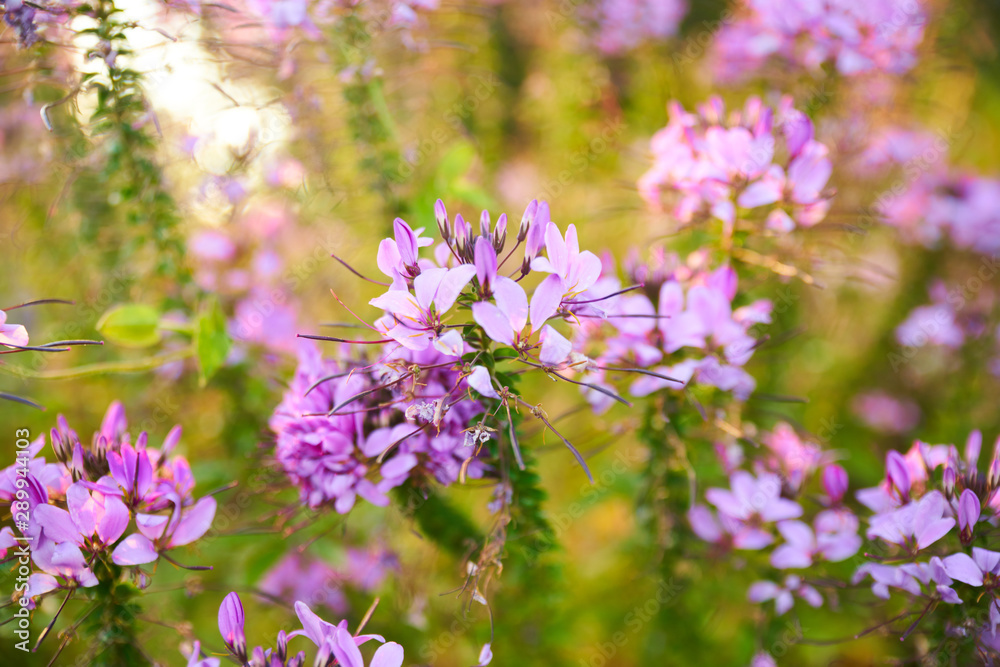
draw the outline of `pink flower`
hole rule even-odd
[[[905,546],[911,549],[920,550],[926,548],[946,535],[955,524],[955,519],[944,517],[946,505],[943,495],[935,489],[922,498],[911,502],[896,510],[873,516],[867,534],[870,539],[880,538],[890,543]]]
[[[655,164],[639,179],[638,190],[652,210],[660,211],[666,198],[673,202],[673,214],[682,224],[702,217],[711,217],[722,221],[727,236],[735,229],[737,219],[755,222],[771,232],[785,233],[797,226],[813,226],[824,218],[830,205],[826,188],[832,169],[827,147],[814,139],[812,123],[807,116],[792,107],[790,98],[784,98],[776,109],[764,106],[758,97],[748,99],[742,110],[735,111],[727,118],[720,98],[712,98],[700,107],[697,114],[687,112],[676,103],[670,105],[670,124],[654,136],[651,143]]]
[[[986,576],[1000,574],[1000,553],[980,548],[974,546],[971,559],[966,553],[958,553],[942,558],[947,574],[954,579],[973,586],[982,586]]]
[[[9,346],[23,347],[28,346],[29,340],[28,334],[24,326],[18,325],[7,324],[7,313],[0,309],[0,346],[11,347]]]
[[[414,294],[407,289],[392,288],[382,295],[371,300],[370,304],[386,311],[389,315],[378,325],[383,334],[409,349],[421,351],[436,340],[442,331],[442,317],[452,308],[461,292],[476,273],[476,267],[466,264],[451,269],[431,268],[423,271],[413,279]]]
[[[760,603],[770,600],[775,600],[775,610],[780,617],[794,606],[794,595],[806,601],[810,606],[817,608],[823,605],[823,598],[815,588],[802,582],[801,578],[795,575],[787,575],[782,586],[770,581],[760,581],[752,584],[748,592],[748,599],[752,602]]]

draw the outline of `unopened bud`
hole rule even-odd
[[[78,473],[82,478],[84,475],[84,452],[81,443],[77,442],[74,447],[73,452],[71,469],[74,473]]]
[[[945,496],[950,500],[953,498],[957,479],[955,469],[949,465],[945,469],[943,475],[943,484]]]
[[[451,237],[451,229],[446,208],[442,200],[438,199],[435,203],[434,208],[435,218],[442,238],[447,244]]]
[[[460,256],[464,256],[467,252],[471,252],[472,244],[471,245],[472,231],[471,226],[466,222],[461,214],[457,214],[454,221],[454,232],[455,246],[456,250]]]
[[[965,452],[965,460],[968,468],[974,470],[978,468],[978,460],[980,455],[982,444],[982,433],[978,430],[974,430],[969,435],[966,443]]]
[[[486,238],[489,238],[491,234],[491,221],[489,212],[487,210],[483,210],[481,214],[480,221],[480,235]]]
[[[533,199],[526,208],[521,220],[518,232],[517,239],[519,243],[524,242],[529,230],[534,222],[538,207],[538,203],[537,199]]]
[[[895,451],[891,451],[887,454],[886,461],[887,479],[892,487],[897,491],[901,500],[908,501],[908,496],[911,485],[911,482],[905,459],[902,455]]]
[[[65,462],[67,458],[66,453],[65,444],[59,432],[54,427],[50,431],[50,438],[53,450],[55,453],[57,459],[61,462]]]
[[[284,630],[279,630],[277,637],[277,655],[281,663],[285,663],[287,658],[287,636]]]
[[[993,490],[1000,486],[1000,456],[999,458],[996,452],[991,461],[988,473],[988,486],[989,490]]]
[[[822,476],[822,482],[825,490],[832,503],[839,503],[842,499],[847,490],[849,483],[847,472],[840,465],[832,464],[825,467]]]
[[[506,241],[507,227],[507,217],[505,213],[500,215],[493,233],[493,244],[495,251],[499,254],[503,250]]]

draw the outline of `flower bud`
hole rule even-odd
[[[471,253],[472,247],[471,239],[472,237],[472,230],[470,225],[466,222],[461,214],[457,214],[454,223],[455,250],[463,258],[467,253]]]
[[[503,250],[506,241],[507,227],[507,217],[505,213],[502,213],[498,219],[493,234],[493,244],[494,248],[498,254]]]
[[[539,203],[535,219],[527,235],[526,244],[525,255],[529,262],[536,257],[545,244],[545,236],[546,230],[550,222],[550,214],[548,202],[543,201]]]
[[[488,210],[484,210],[481,212],[480,223],[480,235],[486,238],[490,238],[491,234],[491,219]]]
[[[949,501],[953,498],[955,489],[957,476],[955,470],[955,468],[950,465],[946,465],[943,475],[943,480],[942,480],[945,496]]]
[[[438,199],[435,203],[434,208],[435,218],[443,241],[449,242],[451,238],[451,231],[447,211],[445,205],[441,199]]]
[[[1000,486],[1000,438],[998,438],[997,442],[996,442],[988,473],[988,486],[989,490],[993,490]]]
[[[967,468],[971,471],[977,469],[982,443],[982,433],[978,430],[974,430],[968,436],[965,449],[965,460]]]
[[[285,664],[287,657],[287,636],[284,630],[279,630],[277,637],[277,655],[281,662]]]
[[[57,460],[64,463],[67,459],[66,445],[60,433],[54,428],[50,430],[50,441]]]
[[[978,522],[981,512],[981,506],[979,498],[974,492],[969,489],[964,489],[959,499],[957,515],[958,523],[960,530],[960,538],[963,544],[967,546],[971,543],[976,523]]]
[[[524,242],[529,230],[534,223],[539,204],[537,199],[533,199],[526,208],[521,220],[518,232],[517,239],[519,243]]]
[[[842,499],[848,488],[849,481],[847,473],[840,465],[832,464],[825,467],[823,471],[822,478],[823,486],[832,503],[839,503]]]
[[[77,479],[78,474],[80,479],[85,477],[84,452],[81,443],[77,442],[74,447],[73,451],[71,469],[74,475],[74,479]]]
[[[896,451],[890,451],[886,458],[886,463],[887,479],[890,484],[898,493],[901,500],[907,501],[911,483],[910,478],[904,457]]]

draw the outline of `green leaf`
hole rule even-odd
[[[213,298],[202,304],[197,320],[195,330],[195,345],[199,368],[200,382],[201,386],[205,386],[209,380],[224,363],[231,345],[231,341],[226,331],[226,319],[217,300]]]
[[[495,360],[499,361],[509,359],[516,359],[519,355],[517,351],[509,347],[501,348],[494,351],[493,355]]]
[[[160,341],[160,333],[158,327],[160,316],[159,312],[151,306],[139,304],[123,304],[110,308],[99,320],[96,327],[101,334],[112,343],[126,347],[142,348],[154,345]]]

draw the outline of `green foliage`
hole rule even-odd
[[[199,368],[199,382],[203,387],[215,374],[225,361],[231,345],[231,340],[226,329],[226,319],[217,300],[213,297],[203,303],[197,317],[194,342]]]
[[[97,330],[110,342],[126,347],[144,348],[155,345],[162,339],[159,329],[160,315],[156,308],[141,304],[123,304],[114,307],[105,312],[96,325]]]

